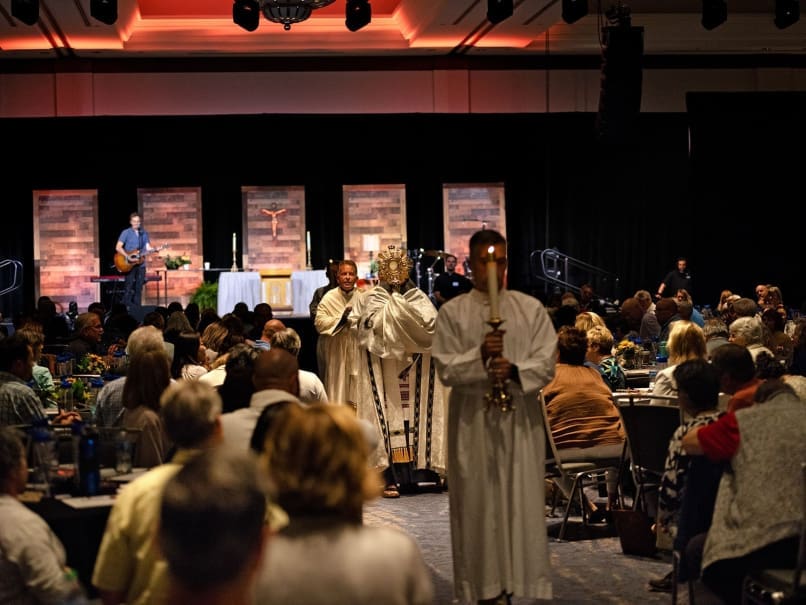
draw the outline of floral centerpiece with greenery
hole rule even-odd
[[[189,255],[184,254],[177,256],[166,255],[164,258],[164,262],[167,269],[178,269],[185,265],[189,265],[191,263],[191,259]]]
[[[616,348],[615,354],[623,367],[632,368],[636,366],[641,349],[641,347],[632,341],[626,339],[619,342]]]
[[[108,370],[108,366],[104,358],[97,354],[90,353],[82,356],[75,361],[74,368],[74,373],[79,374],[91,374],[104,375]]]

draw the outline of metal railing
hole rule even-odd
[[[0,296],[8,294],[19,289],[22,285],[22,274],[23,266],[21,261],[10,259],[0,260]]]
[[[550,286],[559,291],[569,291],[579,294],[582,285],[589,284],[593,287],[595,295],[599,298],[610,300],[618,300],[620,296],[620,278],[615,274],[586,262],[571,257],[554,248],[542,250],[535,250],[530,255],[530,264],[532,276],[546,284],[547,293]]]

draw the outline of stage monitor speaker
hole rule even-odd
[[[602,54],[600,97],[596,125],[598,136],[603,142],[618,143],[626,143],[632,141],[636,135],[641,103],[642,87],[643,27],[618,25],[604,28],[604,44]]]
[[[39,0],[11,0],[11,13],[14,18],[28,25],[35,25],[39,18]]]
[[[151,312],[156,310],[156,305],[142,305],[139,307],[133,307],[129,309],[129,313],[138,323],[142,324],[145,315]]]

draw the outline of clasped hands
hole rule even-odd
[[[498,329],[487,333],[481,346],[481,350],[482,360],[486,367],[490,378],[497,381],[505,381],[510,379],[512,374],[512,364],[507,358],[503,356],[503,336],[506,331]]]

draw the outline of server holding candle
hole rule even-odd
[[[484,229],[471,236],[469,248],[475,288],[446,302],[438,312],[432,353],[442,382],[451,388],[448,417],[448,483],[456,597],[463,602],[490,602],[513,595],[534,599],[550,599],[552,590],[544,515],[533,515],[535,503],[544,502],[544,431],[537,393],[554,377],[557,338],[550,317],[541,303],[534,297],[504,288],[507,263],[506,239],[497,231]],[[505,380],[514,408],[507,413],[484,405],[492,380]],[[499,322],[490,320],[504,320],[507,329],[490,329]]]

